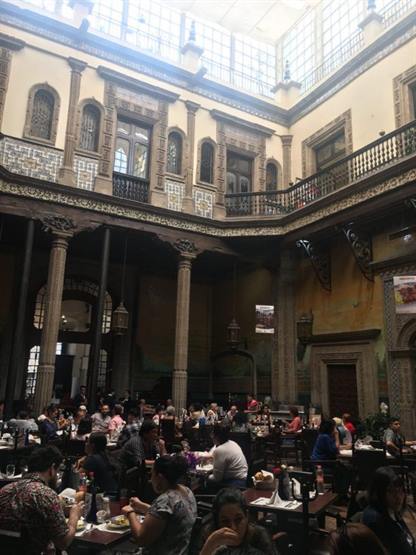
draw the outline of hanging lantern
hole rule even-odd
[[[114,311],[112,317],[112,332],[116,335],[124,335],[127,331],[128,327],[129,315],[122,301],[121,301],[118,307]]]
[[[227,343],[229,347],[234,349],[237,348],[240,342],[240,327],[237,322],[234,316],[231,322],[227,327]]]

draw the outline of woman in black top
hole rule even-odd
[[[86,443],[85,450],[88,456],[81,458],[77,465],[87,473],[93,472],[96,486],[103,492],[108,495],[113,496],[117,495],[118,486],[114,470],[108,458],[106,451],[107,439],[105,434],[100,432],[91,433]]]
[[[375,533],[390,555],[416,555],[416,550],[415,541],[403,518],[403,513],[405,508],[406,496],[402,479],[394,470],[389,467],[380,467],[375,473],[372,482],[368,491],[369,505],[364,511],[362,521],[366,525]]]

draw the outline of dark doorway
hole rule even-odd
[[[54,388],[56,396],[70,398],[71,389],[72,373],[74,357],[71,355],[61,355],[56,356],[55,368],[54,381]]]
[[[341,417],[343,413],[349,413],[355,417],[358,415],[358,402],[357,387],[356,368],[355,364],[327,364],[328,376],[328,388],[330,413],[329,417]]]

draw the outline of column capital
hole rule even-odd
[[[61,238],[70,238],[74,233],[77,227],[77,226],[73,220],[64,216],[49,215],[41,218],[42,226],[43,231],[50,232],[54,235]]]
[[[85,62],[72,57],[69,57],[67,60],[69,65],[70,65],[72,72],[81,74],[87,66],[87,63]]]
[[[292,143],[293,137],[293,135],[280,135],[281,140],[283,148],[284,147],[290,147]]]
[[[188,100],[184,102],[188,111],[188,113],[190,113],[194,115],[197,112],[201,105],[195,102]]]
[[[199,250],[195,244],[191,241],[187,239],[177,239],[173,245],[175,249],[179,254],[181,259],[191,261],[199,254]]]

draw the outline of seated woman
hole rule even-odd
[[[234,418],[231,426],[233,432],[251,432],[253,428],[251,424],[248,422],[248,418],[247,413],[241,412],[239,412],[234,415]]]
[[[289,412],[292,418],[292,419],[287,425],[285,432],[290,433],[296,433],[302,430],[302,421],[299,415],[299,412],[297,408],[298,407],[292,406],[290,407],[289,408]]]
[[[314,446],[311,457],[312,460],[335,460],[339,451],[340,444],[339,439],[339,435],[333,420],[323,420],[319,429],[319,433]]]
[[[330,555],[387,555],[387,552],[375,534],[366,525],[359,523],[349,523],[338,530],[331,533],[330,538]]]
[[[211,555],[216,554],[229,555],[273,555],[277,553],[265,529],[248,522],[247,506],[242,494],[238,489],[227,488],[219,491],[214,500],[212,508],[212,522],[203,532],[202,540],[204,543],[199,555]]]
[[[362,522],[372,530],[377,536],[390,555],[414,555],[416,552],[416,547],[415,540],[407,525],[403,519],[403,514],[405,509],[406,497],[402,478],[390,467],[381,467],[376,470],[368,491],[368,498],[369,504],[363,512]]]
[[[89,473],[93,471],[96,485],[102,492],[110,496],[117,496],[118,485],[115,475],[114,469],[109,460],[106,451],[107,439],[105,434],[101,432],[95,432],[90,434],[85,446],[86,456],[80,459],[77,465],[80,470]]]
[[[191,490],[177,482],[186,474],[187,466],[186,459],[182,456],[177,455],[173,456],[162,456],[155,461],[152,471],[151,481],[154,489],[158,496],[150,506],[136,498],[131,498],[129,505],[123,507],[122,512],[129,520],[133,537],[139,546],[144,547],[142,555],[186,555],[190,544],[191,534],[197,514],[197,510],[195,498]],[[145,514],[145,518],[141,524],[135,513]]]

